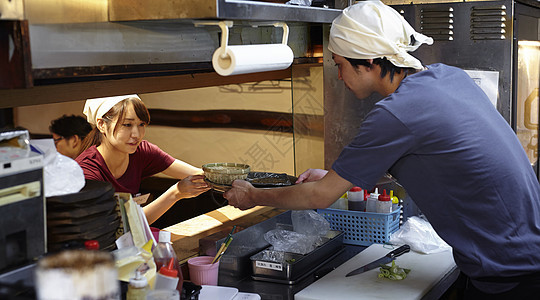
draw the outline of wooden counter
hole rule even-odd
[[[199,240],[215,233],[222,232],[224,237],[235,224],[239,230],[248,227],[270,218],[285,211],[271,207],[258,206],[244,211],[235,208],[231,206],[225,206],[215,210],[171,226],[163,229],[171,232],[171,241],[178,257],[181,263],[185,262],[188,258],[199,255]]]

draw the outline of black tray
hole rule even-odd
[[[297,179],[296,177],[282,173],[258,172],[250,172],[245,180],[251,183],[254,187],[259,188],[271,188],[289,186],[294,184]],[[221,184],[215,183],[205,178],[205,180],[213,190],[220,192],[225,192],[229,190],[233,186],[226,184]]]
[[[78,218],[64,217],[66,218],[51,218],[47,217],[47,226],[84,226],[88,224],[91,224],[99,220],[105,222],[112,222],[114,219],[119,218],[119,215],[115,208],[106,213],[102,213],[94,214]]]
[[[110,218],[113,216],[96,220],[95,222],[89,223],[82,225],[76,225],[72,226],[68,225],[66,226],[47,226],[47,232],[50,234],[54,234],[65,235],[82,233],[92,231],[102,227],[109,227],[114,226],[115,228],[119,227],[120,219],[117,215],[116,218]]]
[[[48,241],[48,252],[58,251],[63,249],[74,248],[81,248],[84,246],[84,242],[90,239],[80,238],[69,239],[71,240],[59,241]],[[112,233],[107,233],[103,235],[96,238],[92,238],[92,240],[97,240],[101,250],[113,251],[116,247],[115,240],[116,242],[116,236],[115,232],[110,232]]]
[[[79,202],[97,198],[108,192],[112,191],[114,194],[114,189],[111,183],[103,181],[99,181],[87,180],[84,187],[79,192],[65,195],[58,196],[48,197],[46,199],[48,203],[52,203],[67,204],[75,202]]]
[[[99,216],[104,216],[110,214],[111,210],[115,210],[116,203],[112,198],[109,202],[103,202],[99,204],[86,207],[78,208],[74,208],[67,210],[59,210],[59,211],[47,209],[47,219],[73,219],[84,218],[96,215]]]
[[[98,239],[100,237],[114,235],[120,223],[119,218],[110,224],[106,224],[100,225],[96,221],[96,227],[87,231],[83,232],[75,233],[56,233],[48,232],[48,241],[55,242],[55,243],[62,242],[79,239],[88,240]]]
[[[69,203],[65,203],[50,201],[50,198],[47,198],[47,210],[55,212],[65,210],[70,210],[76,208],[82,208],[105,203],[116,203],[117,200],[114,197],[114,190],[110,190],[102,195],[91,199],[79,201],[74,201]]]

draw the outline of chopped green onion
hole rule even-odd
[[[410,272],[410,269],[405,269],[401,268],[395,264],[395,260],[393,260],[391,266],[383,265],[380,266],[380,273],[378,274],[378,278],[387,278],[391,280],[402,280],[406,278],[408,273]]]

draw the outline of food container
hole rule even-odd
[[[294,284],[309,275],[315,270],[317,266],[321,265],[339,253],[342,249],[344,232],[332,230],[328,232],[323,244],[307,254],[304,255],[286,252],[276,251],[269,247],[251,256],[253,274],[252,278],[257,280],[289,284]]]
[[[236,163],[210,163],[202,166],[203,171],[206,178],[210,181],[217,184],[222,184],[231,185],[234,180],[239,179],[245,180],[250,172],[250,166],[246,164]]]

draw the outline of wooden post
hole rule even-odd
[[[33,87],[33,82],[31,56],[28,24],[27,20],[4,20],[0,22],[0,89],[26,88]]]

